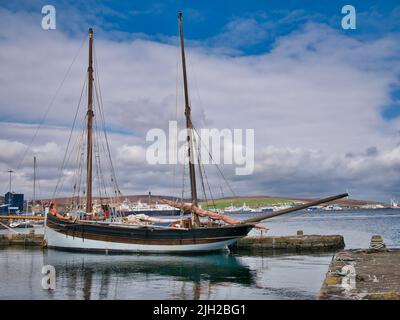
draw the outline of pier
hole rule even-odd
[[[345,250],[336,254],[331,263],[319,295],[319,299],[350,300],[400,300],[400,274],[399,270],[400,262],[400,249],[388,249],[384,248],[378,249],[370,248],[372,249],[363,249]]]
[[[231,251],[247,251],[261,253],[259,252],[276,250],[287,251],[304,252],[340,250],[344,248],[345,244],[343,236],[339,235],[304,235],[302,231],[298,231],[297,235],[289,236],[259,236],[261,237],[250,236],[240,239],[235,245],[231,247]]]
[[[0,234],[0,247],[11,246],[20,246],[39,247],[43,247],[44,237],[43,233],[39,234],[35,234],[34,230],[30,230],[30,232],[28,233],[16,233]]]

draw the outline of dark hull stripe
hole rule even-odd
[[[141,252],[145,252],[144,250],[140,251],[136,250],[114,249],[109,249],[81,248],[67,247],[51,246],[47,246],[47,248],[54,249],[58,251],[69,252],[83,252],[94,253],[117,254],[128,254]],[[173,251],[175,250],[167,251],[146,251],[147,255],[148,254],[173,253],[181,255],[191,255],[196,254],[196,255],[200,253],[207,254],[211,252],[218,252],[225,249],[207,249],[201,250],[197,249],[194,251]]]
[[[47,222],[47,226],[57,232],[73,238],[81,238],[83,242],[86,239],[109,242],[132,244],[157,245],[187,245],[212,243],[245,237],[252,228],[252,225],[244,225],[220,227],[191,229],[187,230],[177,229],[160,229],[148,227],[130,228],[114,226],[106,226],[98,224],[93,224],[81,222],[74,223],[71,221],[59,219],[51,215],[48,215]]]
[[[180,211],[178,210],[156,210],[150,211],[152,210],[140,210],[136,211],[128,211],[122,212],[120,213],[124,216],[127,216],[133,214],[144,214],[150,216],[178,216],[180,215]]]
[[[60,230],[54,229],[54,230],[67,236],[76,238],[80,238],[84,241],[85,239],[101,241],[108,242],[112,242],[132,244],[138,244],[161,245],[176,245],[199,244],[210,243],[228,240],[236,238],[237,237],[225,237],[207,238],[185,239],[180,240],[162,239],[151,239],[150,237],[143,239],[136,238],[130,237],[112,236],[102,235],[85,232],[83,235],[79,233],[68,233],[64,230]]]

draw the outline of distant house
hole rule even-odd
[[[4,200],[4,204],[0,205],[0,213],[4,214],[5,213],[15,213],[22,212],[24,208],[24,194],[19,194],[11,192],[7,192],[5,195]]]

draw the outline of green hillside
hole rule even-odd
[[[237,198],[226,198],[214,200],[217,209],[222,209],[232,205],[237,207],[241,207],[245,202],[247,206],[253,208],[264,207],[266,206],[286,204],[295,202],[294,200],[277,198],[264,197],[258,197],[254,198],[248,197],[239,197]],[[204,201],[199,203],[203,208],[207,208],[207,204]],[[208,205],[212,208],[212,201],[208,201]]]

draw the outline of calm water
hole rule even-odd
[[[50,250],[8,248],[0,250],[0,299],[168,299],[314,299],[317,295],[333,253],[305,255],[287,254],[273,254],[265,256],[248,256],[225,253],[187,256],[169,255],[107,255],[72,253]],[[400,247],[400,210],[363,211],[330,213],[317,212],[296,214],[288,218],[277,218],[266,223],[270,235],[284,235],[295,234],[296,230],[302,229],[306,234],[344,234],[347,248],[368,247],[371,235],[380,233],[389,247]],[[55,291],[49,292],[41,288],[42,266],[48,264],[55,266],[57,274],[57,287]]]

